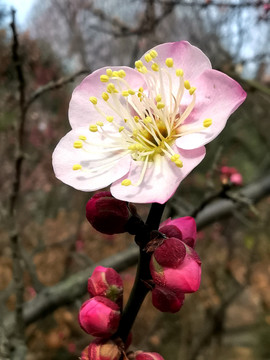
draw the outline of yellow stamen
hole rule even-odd
[[[173,65],[174,63],[172,58],[167,58],[165,62],[168,68],[169,66],[169,68],[173,67]]]
[[[184,86],[188,91],[191,87],[191,86],[188,80],[185,80],[184,82]]]
[[[122,96],[126,97],[129,96],[129,91],[125,90],[123,91],[122,92]]]
[[[119,133],[123,131],[124,130],[124,126],[120,126],[119,129]]]
[[[143,87],[141,87],[137,90],[142,93],[144,91]]]
[[[102,97],[104,101],[108,101],[109,97],[109,95],[105,92],[103,92],[102,95]]]
[[[147,116],[146,118],[145,116],[144,123],[147,124],[152,122],[152,120],[150,116]]]
[[[127,186],[131,185],[131,180],[127,179],[126,179],[122,181],[121,184],[122,185]]]
[[[83,146],[83,145],[82,141],[75,141],[73,145],[75,149],[76,148],[82,148]]]
[[[143,67],[143,62],[140,60],[139,60],[135,62],[135,67],[138,69],[142,67]]]
[[[107,75],[101,75],[100,77],[100,81],[103,82],[108,82],[109,80],[109,76]]]
[[[153,63],[151,66],[152,70],[156,72],[159,71],[159,65],[157,63]]]
[[[125,71],[121,69],[118,73],[119,77],[124,78],[126,76],[126,72]]]
[[[106,120],[111,123],[112,121],[113,123],[114,117],[112,116],[108,116],[107,115]]]
[[[79,138],[81,140],[86,140],[87,139],[86,136],[82,135],[80,135]]]
[[[190,95],[193,95],[196,90],[196,87],[191,87],[189,90]]]
[[[144,58],[145,58],[146,62],[150,62],[152,60],[152,56],[148,53],[147,53]]]
[[[90,97],[89,101],[90,99],[90,103],[91,101],[95,106],[97,103],[97,98],[93,96],[91,97]]]
[[[100,121],[97,121],[96,124],[97,125],[101,127],[104,126],[104,123]]]
[[[129,89],[128,92],[130,95],[135,95],[135,91],[131,89]]]
[[[112,76],[115,77],[119,77],[119,72],[117,71],[113,71]]]
[[[109,77],[111,77],[113,73],[114,72],[110,69],[106,69],[106,72]]]
[[[156,50],[152,50],[149,52],[151,57],[154,58],[155,58],[159,55],[158,54]]]
[[[184,167],[183,166],[183,162],[182,161],[178,159],[178,160],[175,161],[176,166],[180,168]]]
[[[155,102],[160,102],[162,98],[160,94],[158,94],[155,99],[157,101]]]
[[[180,155],[178,154],[173,154],[175,155],[171,156],[171,158],[170,158],[172,162],[176,162],[180,157]]]
[[[203,122],[203,126],[207,128],[212,125],[212,119],[208,118],[209,119],[205,119]]]
[[[72,166],[74,167],[71,169],[75,170],[79,170],[83,168],[82,167],[80,164],[76,164]]]
[[[164,108],[165,106],[165,104],[160,102],[157,103],[157,108],[160,109]]]
[[[90,125],[89,128],[90,131],[93,132],[97,132],[98,130],[97,125]]]
[[[134,118],[135,122],[139,122],[139,117],[138,116],[134,116]]]
[[[184,73],[182,69],[176,69],[176,76],[181,77],[185,74]]]

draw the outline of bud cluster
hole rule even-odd
[[[239,186],[243,185],[243,179],[241,173],[235,168],[234,167],[222,166],[220,169],[220,179],[223,185],[230,185]]]
[[[196,225],[195,220],[191,217],[184,217],[173,220],[169,219],[162,223],[158,231],[164,236],[155,248],[151,257],[150,266],[151,275],[155,286],[152,292],[152,301],[154,306],[162,312],[178,312],[184,303],[185,293],[191,293],[199,290],[201,275],[201,262],[194,248],[196,240]]]

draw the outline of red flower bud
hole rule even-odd
[[[121,356],[121,351],[118,346],[113,340],[105,339],[95,339],[88,347],[88,356],[89,360],[119,360]]]
[[[239,173],[235,173],[231,175],[230,178],[230,182],[234,185],[239,186],[243,185],[243,179],[241,174]]]
[[[172,266],[170,266],[169,261],[167,262],[168,266],[161,265],[159,262],[160,258],[157,259],[155,255],[157,250],[153,254],[151,258],[150,265],[150,271],[155,284],[159,285],[175,292],[191,293],[196,291],[199,289],[201,277],[201,263],[198,255],[193,249],[186,245],[184,245],[186,249],[186,254],[183,260],[175,267],[176,262],[172,261]],[[166,239],[162,245],[166,242],[171,239]],[[178,240],[180,242],[182,241]],[[169,258],[169,252],[168,255]]]
[[[109,191],[104,191],[96,194],[87,202],[86,209],[86,216],[91,225],[98,231],[105,234],[111,235],[125,232],[125,226],[130,216],[126,201],[125,202],[114,198]]]
[[[155,307],[162,312],[167,312],[174,313],[179,311],[183,304],[185,296],[182,292],[177,292],[177,293],[166,288],[160,286],[156,286],[152,291],[152,302]]]
[[[112,301],[106,298],[100,296],[96,296],[88,300],[82,304],[79,314],[79,321],[80,325],[84,331],[94,336],[101,337],[109,337],[116,332],[119,325],[120,317],[120,313],[118,305]]]
[[[186,247],[184,243],[180,240],[176,238],[167,238],[154,252],[154,254],[155,258],[159,265],[166,267],[176,268],[177,267],[182,263],[186,255]]]
[[[187,215],[187,217],[178,218],[173,220],[169,219],[168,219],[162,223],[159,229],[159,231],[163,233],[168,237],[175,237],[181,240],[189,246],[193,248],[194,248],[196,240],[196,236],[197,232],[195,219]],[[176,231],[175,226],[178,230],[178,235],[177,233],[177,229]],[[181,237],[180,235],[181,232]]]
[[[163,357],[159,354],[155,352],[148,352],[138,351],[134,353],[135,357],[135,360],[164,360]]]
[[[91,297],[98,296],[103,296],[118,304],[120,308],[122,307],[123,297],[123,283],[121,278],[119,274],[112,268],[108,268],[101,266],[96,267],[91,276],[88,280],[88,291]]]

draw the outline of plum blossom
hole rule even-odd
[[[53,166],[57,178],[79,190],[86,191],[94,191],[111,185],[110,189],[113,196],[121,200],[142,203],[158,202],[163,204],[173,195],[181,181],[201,162],[205,155],[205,145],[215,138],[223,129],[229,116],[240,106],[246,97],[246,93],[236,81],[221,72],[212,69],[210,61],[201,50],[185,41],[161,44],[148,51],[141,59],[135,62],[135,69],[127,67],[104,67],[87,76],[74,91],[70,102],[69,119],[72,129],[58,144],[53,154]]]

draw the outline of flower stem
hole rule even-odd
[[[140,250],[137,271],[135,280],[129,299],[125,308],[123,312],[118,330],[114,337],[119,337],[125,342],[132,327],[141,306],[146,296],[150,289],[150,287],[148,287],[146,282],[151,279],[149,265],[151,257],[151,253],[147,253],[144,249],[146,245],[150,240],[150,234],[152,230],[157,230],[159,226],[160,222],[165,206],[165,204],[161,204],[153,203],[150,210],[145,226],[144,231],[140,233],[139,238],[136,239],[136,243],[140,245]]]

